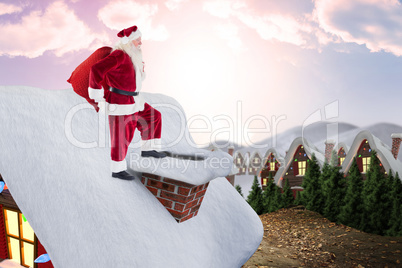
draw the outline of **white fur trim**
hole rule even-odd
[[[126,160],[120,161],[115,161],[111,160],[111,171],[115,173],[120,172],[126,170],[127,170],[127,164]]]
[[[121,38],[121,43],[124,44],[128,44],[130,40],[129,39],[127,36],[125,36]]]
[[[153,150],[160,151],[162,147],[161,139],[152,139],[148,140],[142,140],[141,143],[141,150],[144,151],[148,151]]]
[[[134,97],[135,104],[112,104],[106,103],[106,110],[109,116],[110,115],[118,116],[121,115],[130,115],[140,111],[144,110],[145,100],[141,97],[141,93],[140,95]]]
[[[127,44],[131,41],[135,40],[142,36],[142,35],[138,28],[137,29],[136,31],[131,33],[130,36],[126,37],[126,36],[120,38],[120,42],[123,44]]]
[[[89,98],[95,100],[97,102],[101,101],[102,100],[103,100],[104,93],[104,89],[103,88],[99,89],[95,89],[90,87],[88,89]]]
[[[132,41],[133,40],[137,39],[142,36],[142,35],[139,29],[137,27],[137,30],[135,32],[133,31],[128,38]]]

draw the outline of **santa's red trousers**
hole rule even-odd
[[[144,110],[130,115],[113,116],[109,115],[109,122],[111,141],[111,159],[114,161],[121,161],[125,159],[128,147],[134,137],[134,133],[136,128],[140,131],[142,140],[159,139],[161,136],[161,122],[162,117],[160,112],[149,105],[150,104],[145,103]]]

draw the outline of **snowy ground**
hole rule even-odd
[[[133,181],[122,181],[110,177],[108,139],[105,118],[100,117],[79,97],[70,90],[50,91],[33,88],[16,87],[0,87],[0,171],[18,205],[49,254],[55,267],[199,267],[240,267],[256,250],[262,238],[263,230],[260,219],[225,178],[216,178],[226,173],[231,168],[207,166],[207,171],[194,170],[183,177],[188,180],[193,179],[195,183],[212,180],[197,216],[185,222],[178,224],[169,213],[138,179]],[[181,110],[174,100],[164,95],[144,94],[151,104],[164,102]],[[182,152],[193,151],[180,140],[176,145],[169,148]],[[175,126],[166,123],[162,132],[169,133]],[[225,159],[225,154],[207,156]],[[137,149],[133,146],[129,154],[135,153]],[[160,111],[167,116],[161,106]]]

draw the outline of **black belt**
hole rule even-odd
[[[138,92],[134,92],[122,90],[115,88],[111,87],[109,90],[112,92],[123,95],[132,96],[136,96],[140,93]]]

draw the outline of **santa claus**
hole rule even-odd
[[[109,55],[92,66],[90,73],[88,94],[90,98],[94,100],[102,106],[103,101],[106,111],[109,116],[109,122],[111,141],[111,165],[112,177],[128,180],[135,179],[127,171],[127,165],[125,159],[128,147],[132,140],[136,129],[140,130],[142,142],[141,147],[143,157],[152,157],[161,158],[167,155],[161,152],[161,113],[146,103],[145,103],[140,93],[145,76],[144,63],[142,59],[141,44],[141,33],[136,25],[119,32],[117,36],[120,38],[117,44]],[[101,88],[104,83],[108,84],[109,88]]]

